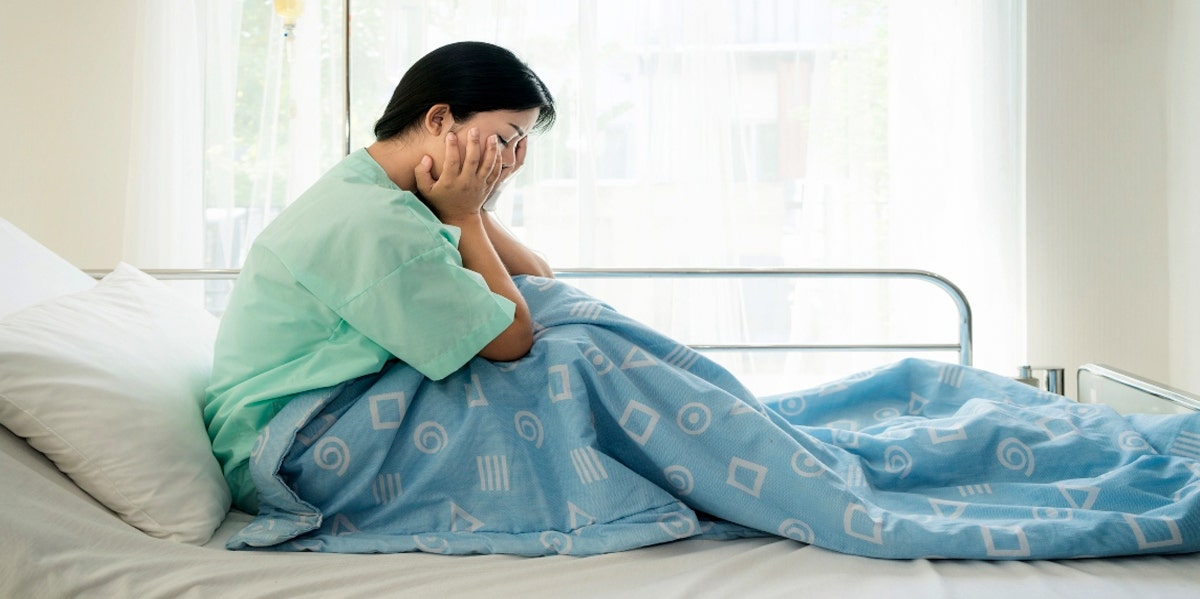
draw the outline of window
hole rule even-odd
[[[532,140],[526,168],[506,192],[499,214],[529,245],[544,252],[556,267],[880,267],[929,269],[947,276],[964,288],[976,311],[976,364],[1001,372],[1021,361],[1023,314],[1021,299],[1021,2],[904,2],[881,0],[627,0],[433,2],[426,0],[351,0],[349,110],[346,105],[343,4],[311,1],[287,39],[270,2],[249,0],[239,3],[207,3],[204,183],[206,267],[237,267],[256,232],[347,151],[370,143],[372,128],[406,66],[435,46],[462,39],[488,40],[513,49],[548,82],[562,115],[553,131]],[[860,341],[944,342],[954,323],[931,333],[922,318],[946,299],[900,285],[842,285],[837,291],[781,281],[723,293],[690,283],[662,287],[652,298],[609,287],[602,291],[620,307],[692,342],[745,339],[820,343],[830,331],[851,328]],[[816,382],[888,359],[880,355],[788,358],[720,357],[770,391],[795,388],[797,371]],[[857,330],[859,311],[877,312],[882,299],[900,306],[885,330]],[[209,306],[219,310],[224,290],[212,287]]]

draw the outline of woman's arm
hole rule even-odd
[[[446,136],[446,160],[441,176],[435,181],[431,175],[432,160],[426,155],[414,171],[417,186],[435,213],[444,224],[455,226],[460,230],[459,249],[464,267],[481,275],[491,291],[512,301],[516,306],[512,323],[493,340],[481,349],[478,355],[490,360],[511,361],[525,356],[533,345],[532,321],[528,307],[502,261],[485,228],[481,205],[491,192],[495,181],[491,181],[499,167],[495,135],[488,140],[486,153],[482,148],[477,129],[468,132],[465,160],[460,160],[456,137],[452,132]]]
[[[534,275],[553,279],[553,271],[545,260],[522,243],[498,221],[487,212],[482,211],[483,219],[486,232],[510,275]],[[507,165],[501,164],[501,173],[483,206],[489,206],[498,197],[508,180],[523,167],[527,154],[529,137],[521,137],[513,150],[513,164]]]
[[[484,225],[488,218],[483,212],[477,215],[460,217],[446,222],[460,229],[459,251],[465,268],[479,273],[487,283],[491,291],[512,301],[516,306],[512,324],[479,352],[479,356],[496,361],[514,361],[527,354],[533,343],[532,321],[527,304],[513,281],[500,252],[500,247],[495,245]]]
[[[487,212],[481,212],[484,228],[496,252],[510,275],[533,275],[548,278],[553,278],[553,271],[547,262],[539,255],[523,244],[499,222]]]

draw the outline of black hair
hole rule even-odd
[[[507,49],[489,43],[468,41],[454,43],[435,49],[414,63],[401,78],[381,118],[376,122],[374,130],[377,140],[382,141],[401,135],[418,126],[432,106],[441,103],[447,104],[455,120],[465,120],[477,113],[499,110],[522,111],[537,108],[539,112],[532,131],[549,130],[555,119],[554,101],[546,85],[528,66]]]

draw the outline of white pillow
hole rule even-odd
[[[210,378],[216,319],[159,281],[123,262],[92,289],[48,299],[0,319],[0,422],[42,452],[83,489],[130,524],[155,537],[196,544],[206,543],[223,519],[230,505],[230,494],[211,448],[202,417],[204,390]]]

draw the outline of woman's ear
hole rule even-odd
[[[427,112],[423,121],[423,126],[426,132],[434,136],[440,136],[454,125],[454,120],[448,104],[441,103],[433,105]]]

